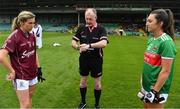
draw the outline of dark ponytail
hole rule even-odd
[[[156,14],[155,19],[156,17],[157,23],[163,22],[163,24],[162,28],[164,32],[168,34],[173,40],[175,40],[174,31],[174,19],[172,11],[169,9],[159,9],[152,11],[151,14]]]
[[[175,40],[174,31],[174,19],[172,11],[169,9],[165,9],[165,10],[168,15],[168,24],[164,31],[168,34],[169,34],[172,39]]]

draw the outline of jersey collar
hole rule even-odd
[[[163,33],[162,35],[156,38],[153,39],[156,40],[160,38],[166,34],[167,33]]]
[[[87,25],[85,26],[88,27],[89,31],[92,32],[94,28],[98,27],[97,26],[97,23],[95,23],[94,26],[90,27]]]
[[[31,35],[30,34],[29,32],[24,33],[26,32],[24,32],[20,29],[19,29],[22,35],[26,38],[27,38]]]

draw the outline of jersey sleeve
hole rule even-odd
[[[107,31],[106,30],[104,27],[102,27],[101,32],[101,36],[100,40],[105,40],[109,43],[107,35]]]
[[[162,58],[167,59],[165,58],[169,59],[167,58],[171,59],[175,58],[176,54],[176,49],[174,43],[171,41],[164,41],[162,44],[161,49],[161,53],[160,53],[162,57]]]
[[[84,27],[80,26],[77,30],[74,36],[73,36],[72,40],[79,41],[81,36],[82,28]]]
[[[8,50],[8,52],[13,53],[15,51],[16,43],[15,39],[15,35],[10,35],[6,40],[3,46],[1,47],[4,49]]]

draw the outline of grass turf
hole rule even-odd
[[[72,34],[67,34],[48,32],[43,32],[43,49],[38,50],[40,61],[46,81],[37,85],[37,89],[34,95],[33,100],[33,108],[74,108],[78,105],[80,100],[79,87],[79,79],[80,81],[78,70],[78,59],[79,55],[78,52],[71,48],[71,40]],[[101,108],[141,108],[142,104],[136,95],[140,88],[140,77],[142,69],[143,59],[143,55],[146,45],[147,38],[143,37],[118,37],[115,34],[109,37],[110,42],[104,50],[104,61],[103,68],[102,87],[103,87],[101,99]],[[0,104],[0,108],[18,108],[19,106],[15,92],[12,87],[12,83],[5,80],[5,76],[7,72],[0,65],[0,87],[0,96],[1,100]],[[178,53],[175,65],[175,69],[173,81],[168,101],[164,107],[171,108],[180,108],[180,97],[178,93],[180,92],[180,88],[178,84],[180,81],[179,77],[180,75],[180,58],[179,60],[180,54]],[[93,107],[94,105],[93,84],[93,80],[90,76],[88,80],[87,103],[87,107]],[[0,45],[2,45],[9,33],[5,32],[6,33],[0,33]],[[180,40],[178,37],[176,42],[177,50],[180,51]],[[60,43],[62,45],[58,47],[53,47],[54,42]]]

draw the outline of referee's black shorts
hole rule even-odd
[[[80,75],[83,76],[88,76],[90,71],[92,77],[96,78],[102,76],[102,68],[103,60],[100,56],[100,58],[89,58],[81,56],[79,58],[79,65]]]

